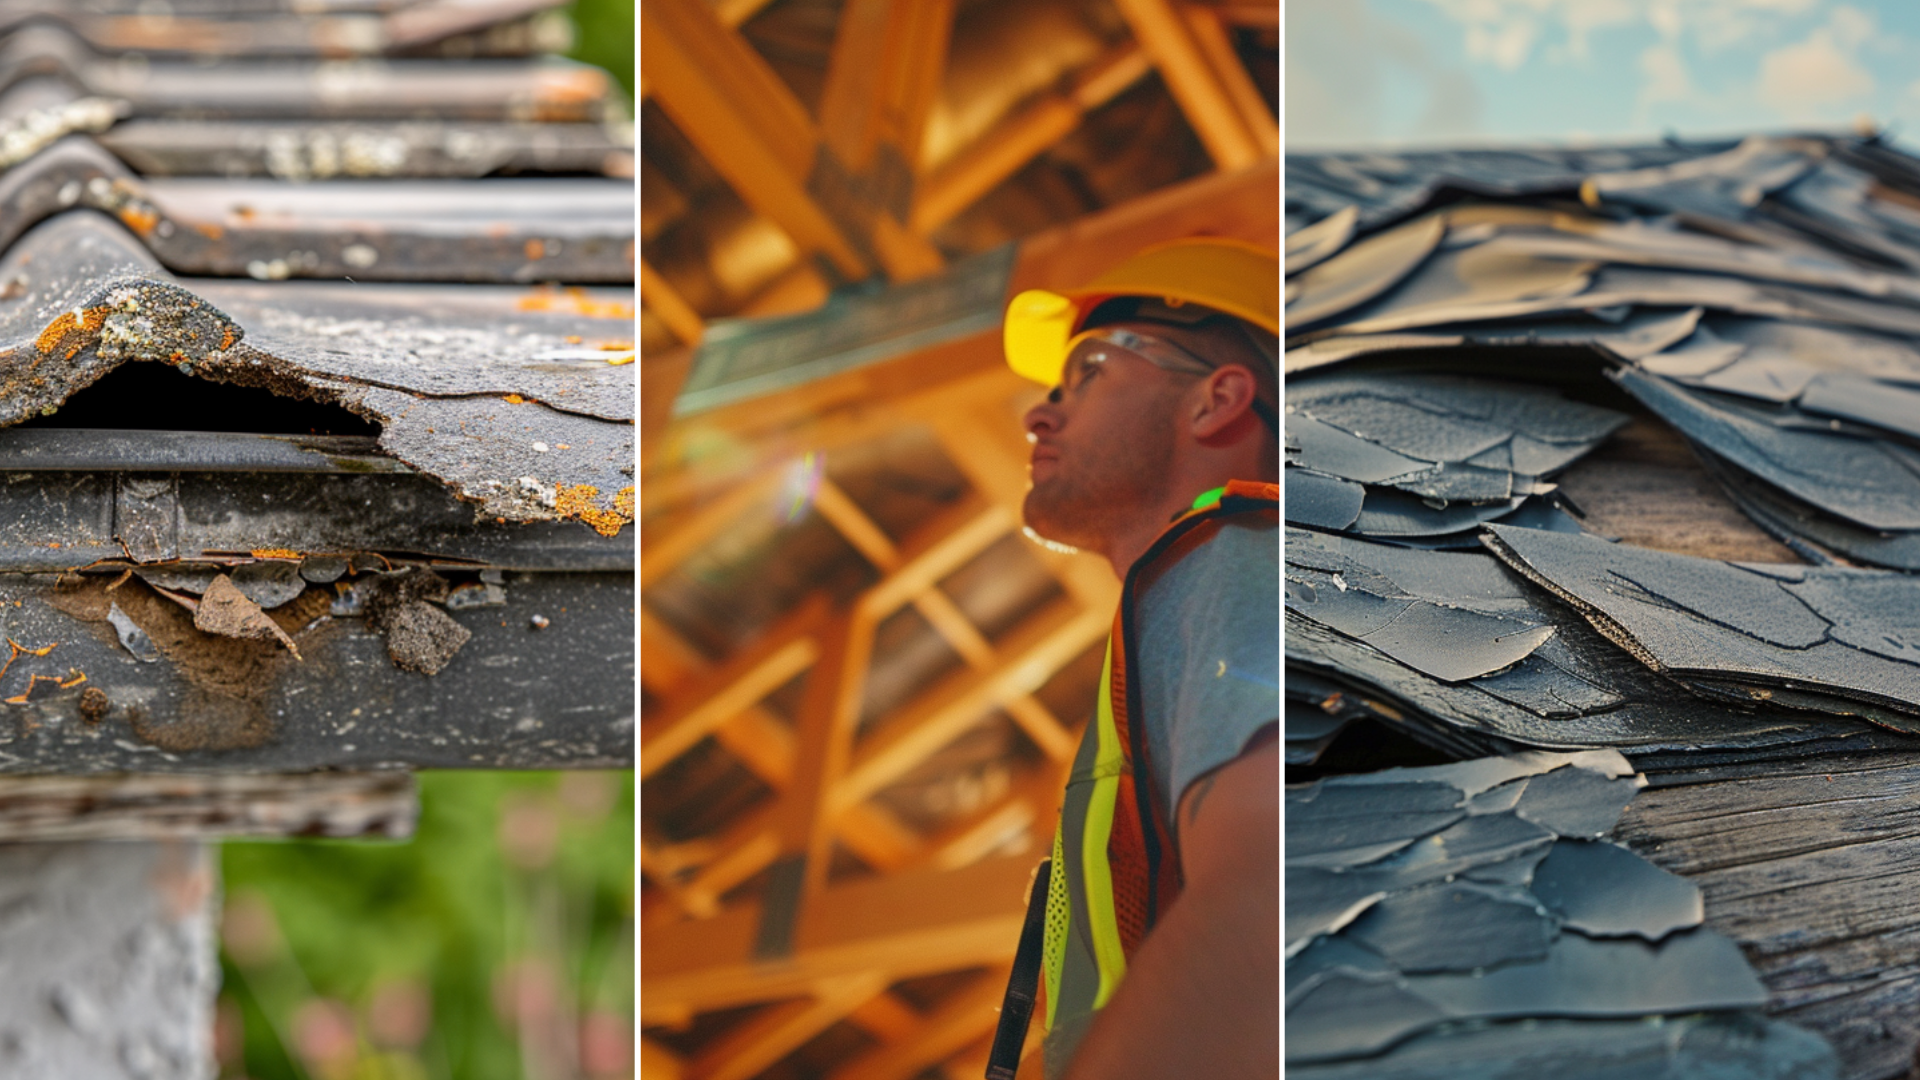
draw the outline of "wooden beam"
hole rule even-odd
[[[708,918],[717,908],[720,896],[764,867],[777,855],[777,843],[771,838],[772,814],[769,808],[732,827],[722,836],[674,845],[671,859],[658,859],[664,872],[677,875],[689,863],[704,865],[703,873],[671,893],[682,913]],[[792,777],[795,753],[793,731],[755,703],[711,731],[718,743],[776,792],[785,789]],[[922,844],[918,836],[882,807],[866,803],[849,809],[835,824],[841,840],[860,859],[882,869],[902,865],[918,856]],[[641,613],[643,684],[661,696],[674,696],[711,667],[701,657],[643,606]]]
[[[1057,762],[1050,766],[1033,770],[1015,784],[999,802],[926,838],[921,855],[911,866],[956,869],[988,856],[1006,836],[1023,827],[1040,837],[1050,836],[1052,823],[1058,811],[1067,778],[1067,762]]]
[[[858,802],[895,780],[1009,700],[1038,688],[1057,670],[1104,634],[1112,617],[1105,611],[1088,610],[1065,600],[1042,611],[1013,632],[997,651],[999,660],[992,668],[964,670],[941,680],[900,708],[884,729],[865,740],[832,796],[835,809]]]
[[[637,1039],[638,1069],[640,1080],[685,1080],[684,1062],[675,1054],[657,1042],[643,1035]]]
[[[917,187],[909,224],[916,232],[931,234],[1076,129],[1088,114],[1118,95],[1151,70],[1151,61],[1137,43],[1127,42],[1113,49],[1080,72],[1067,92],[1044,95],[1000,122],[968,148],[954,155]]]
[[[970,667],[989,670],[996,663],[994,648],[984,635],[937,586],[937,578],[923,565],[912,579],[917,585],[910,598],[917,611]],[[899,551],[878,526],[834,484],[823,479],[818,488],[815,505],[829,522],[878,569],[889,573],[899,568]],[[1057,718],[1038,700],[1023,693],[1004,703],[1007,711],[1049,757],[1057,759],[1072,754],[1075,744]],[[870,591],[858,607],[876,623],[893,609],[868,600],[874,596],[892,600],[901,579],[890,577],[881,584],[888,592]],[[965,533],[969,542],[980,535],[977,530]],[[943,555],[952,555],[956,549],[938,548]]]
[[[821,657],[809,678],[796,723],[797,755],[793,781],[783,793],[775,826],[781,856],[802,860],[800,902],[824,889],[830,860],[830,840],[836,814],[832,796],[851,753],[871,651],[873,624],[855,614],[836,619],[834,626],[822,635]]]
[[[906,229],[922,133],[942,81],[955,0],[849,0],[842,5],[819,110],[823,155],[831,164],[815,172],[810,187],[825,204],[859,220],[847,223],[867,238],[891,280],[911,280],[940,270],[944,259],[919,233]]]
[[[717,16],[729,27],[739,27],[770,4],[773,0],[714,0],[714,7]]]
[[[697,346],[704,332],[704,322],[698,313],[643,257],[639,262],[639,286],[642,303],[655,314],[683,344]]]
[[[803,179],[813,171],[816,131],[804,107],[761,57],[733,29],[722,22],[706,0],[651,0],[640,7],[640,55],[654,100],[746,203],[781,227],[805,251],[821,253],[845,277],[856,280],[867,275],[867,263],[840,228],[807,193]]]
[[[705,547],[724,530],[737,524],[749,509],[769,500],[785,480],[780,471],[770,470],[745,482],[734,486],[719,498],[685,515],[675,515],[682,520],[666,535],[643,535],[640,555],[639,582],[643,590],[654,583],[686,559]]]
[[[921,1019],[921,1015],[892,992],[883,992],[863,1003],[849,1013],[846,1019],[883,1043],[898,1041],[916,1029]]]
[[[876,972],[823,980],[807,999],[771,1006],[705,1048],[688,1065],[686,1080],[747,1080],[776,1063],[866,1001],[886,991],[886,980]]]
[[[687,751],[718,727],[801,673],[824,654],[822,636],[831,632],[828,626],[829,605],[823,596],[815,596],[764,633],[756,643],[707,673],[682,692],[679,698],[642,720],[639,775],[642,780]]]
[[[640,489],[644,517],[712,490],[769,474],[778,463],[873,439],[906,425],[923,422],[984,395],[1000,395],[1020,383],[1006,368],[997,330],[976,334],[890,361],[855,368],[771,395],[713,409],[676,421],[660,440]],[[716,442],[731,449],[727,455],[710,454]]]
[[[710,920],[643,929],[640,952],[641,1023],[654,1024],[696,1012],[803,995],[824,979],[884,969],[895,980],[973,966],[1009,962],[1016,946],[1035,858],[992,858],[955,871],[891,874],[831,886],[802,910],[794,930],[794,952],[783,961],[771,964],[757,958],[754,951],[760,916],[758,903],[727,911]]]
[[[1007,984],[1008,967],[996,966],[983,973],[926,1017],[908,1037],[867,1052],[829,1074],[830,1080],[909,1080],[927,1068],[972,1045],[994,1029]]]
[[[1132,28],[1136,39],[1153,59],[1174,98],[1218,167],[1225,172],[1247,167],[1261,159],[1260,146],[1246,126],[1189,27],[1169,0],[1115,0],[1115,5]]]
[[[1217,8],[1189,3],[1182,10],[1197,45],[1222,88],[1264,157],[1277,158],[1281,152],[1278,121],[1235,49],[1222,14]]]
[[[1218,172],[1180,183],[1050,230],[1022,242],[1009,288],[1009,294],[1028,288],[1062,288],[1084,284],[1149,244],[1195,235],[1219,236],[1250,241],[1279,251],[1281,230],[1279,161],[1268,159],[1234,172]]]

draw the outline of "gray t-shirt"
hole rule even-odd
[[[1263,727],[1276,723],[1280,714],[1279,646],[1279,531],[1276,525],[1243,519],[1225,521],[1216,534],[1161,573],[1138,597],[1135,653],[1153,777],[1172,823],[1181,795],[1192,781],[1234,759]]]

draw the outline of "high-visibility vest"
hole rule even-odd
[[[1137,669],[1135,620],[1139,587],[1213,533],[1227,517],[1256,513],[1278,523],[1278,484],[1235,481],[1200,497],[1190,510],[1175,520],[1129,569],[1107,647],[1096,714],[1084,732],[1068,780],[1050,858],[1037,879],[987,1074],[990,1080],[1010,1079],[1034,1002],[1034,982],[1043,982],[1047,1077],[1059,1076],[1096,1012],[1108,1002],[1124,976],[1128,959],[1183,887],[1163,800],[1156,800],[1143,724],[1128,721],[1141,715],[1139,687],[1127,674]]]

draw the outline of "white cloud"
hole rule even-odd
[[[1539,28],[1529,19],[1511,19],[1499,24],[1477,24],[1468,26],[1466,32],[1466,48],[1469,59],[1479,61],[1490,61],[1501,70],[1510,71],[1517,69],[1528,59]]]
[[[1876,81],[1859,61],[1857,51],[1872,35],[1875,27],[1872,17],[1846,5],[1834,11],[1826,25],[1813,29],[1804,40],[1770,51],[1760,58],[1756,97],[1791,121],[1833,120],[1832,108],[1863,99],[1874,91]]]
[[[1677,48],[1668,44],[1654,44],[1643,51],[1640,58],[1640,66],[1645,79],[1637,101],[1643,112],[1647,106],[1668,102],[1685,102],[1695,97],[1695,90],[1685,59]]]
[[[1465,28],[1468,57],[1511,71],[1533,57],[1535,46],[1549,40],[1555,30],[1564,35],[1566,49],[1551,48],[1542,53],[1550,60],[1562,56],[1581,63],[1589,58],[1588,39],[1595,31],[1638,24],[1651,25],[1665,42],[1689,39],[1710,53],[1776,35],[1785,23],[1817,11],[1830,0],[1426,0]],[[1836,33],[1849,33],[1858,23],[1857,19]]]
[[[1419,141],[1457,141],[1479,131],[1479,94],[1467,72],[1440,64],[1431,45],[1403,26],[1375,17],[1364,0],[1290,0],[1286,15],[1288,31],[1285,69],[1285,138],[1289,147],[1319,148],[1406,141],[1410,134]],[[1410,117],[1403,115],[1396,124],[1389,114],[1404,111],[1410,95],[1420,112],[1411,130],[1398,130]]]

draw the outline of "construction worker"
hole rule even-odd
[[[1080,290],[1023,292],[1009,305],[1004,336],[1010,366],[1051,391],[1024,419],[1033,450],[1024,516],[1033,534],[1105,557],[1126,584],[1108,648],[1097,710],[1073,763],[1050,860],[1037,877],[987,1077],[1079,1080],[1148,1077],[1262,1078],[1279,1076],[1278,403],[1279,266],[1275,252],[1235,241],[1195,238],[1146,249]],[[1044,1025],[1044,1052],[1019,1062],[1029,1012]]]

